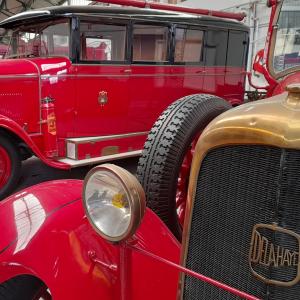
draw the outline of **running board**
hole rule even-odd
[[[146,139],[148,132],[133,132],[135,133],[130,133],[114,135],[102,136],[89,137],[69,138],[65,140],[65,144],[66,148],[65,158],[80,161],[93,159],[97,159],[108,156],[117,155],[124,153],[133,152],[142,149]]]
[[[128,158],[140,156],[142,152],[142,150],[136,150],[138,151],[133,151],[124,153],[109,155],[104,156],[100,157],[77,160],[66,158],[58,159],[57,161],[68,165],[72,168],[77,167],[88,165],[96,164],[115,160]]]

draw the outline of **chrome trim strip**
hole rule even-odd
[[[194,74],[196,73],[194,73],[165,74],[100,74],[83,74],[73,75],[69,74],[63,75],[55,75],[55,77],[60,78],[67,78],[65,77],[74,78],[125,78],[132,77],[140,78],[161,77],[185,77],[192,76],[196,77],[205,76],[231,76],[244,75],[245,73],[246,72],[235,73],[231,73],[225,72],[221,74],[219,73],[215,74],[211,73],[207,73],[205,71]],[[47,79],[53,77],[53,75],[42,75],[42,80]]]
[[[139,136],[146,135],[150,132],[146,131],[145,132],[141,132],[122,134],[115,135],[101,136],[94,137],[76,138],[69,138],[65,140],[68,143],[82,144],[92,142],[99,142],[104,141],[117,139],[134,137]]]
[[[71,168],[78,167],[92,164],[101,163],[114,160],[123,159],[133,157],[140,156],[142,152],[142,150],[138,150],[136,151],[132,151],[119,154],[116,154],[110,155],[94,158],[79,160],[68,159],[68,158],[59,159],[56,161],[69,165]]]
[[[18,78],[16,79],[23,78],[37,78],[40,76],[37,74],[13,74],[9,75],[0,75],[0,79],[14,79]]]

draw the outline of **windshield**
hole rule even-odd
[[[279,17],[277,25],[277,30],[275,46],[274,51],[274,56],[273,65],[275,73],[279,73],[287,70],[294,67],[300,66],[300,0],[284,0]]]
[[[36,57],[61,56],[70,56],[70,34],[69,21],[65,19],[57,21],[45,22],[36,24],[24,25],[10,29],[6,29],[0,38],[0,58],[13,58]]]

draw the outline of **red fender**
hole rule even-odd
[[[70,166],[66,164],[48,159],[40,150],[29,135],[28,134],[20,125],[11,119],[3,115],[0,115],[0,127],[1,127],[8,130],[8,131],[12,132],[25,142],[35,155],[39,158],[45,163],[50,166],[53,167],[61,169],[70,169]]]
[[[18,275],[25,274],[33,275],[41,279],[48,286],[54,299],[81,299],[128,299],[133,300],[142,299],[146,300],[155,299],[176,299],[178,271],[167,265],[139,253],[126,246],[113,244],[108,242],[102,238],[93,230],[86,217],[81,203],[82,181],[76,180],[60,180],[40,184],[21,191],[0,203],[1,234],[0,245],[0,283]],[[166,227],[153,212],[148,209],[140,227],[134,238],[134,245],[144,250],[175,263],[179,262],[180,246]]]

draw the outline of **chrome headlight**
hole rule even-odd
[[[89,171],[84,181],[83,194],[83,201],[87,217],[94,228],[101,236],[110,241],[117,242],[127,239],[134,234],[142,219],[145,209],[145,195],[143,189],[137,179],[130,173],[124,169],[115,165],[109,164],[105,164],[96,167]]]

